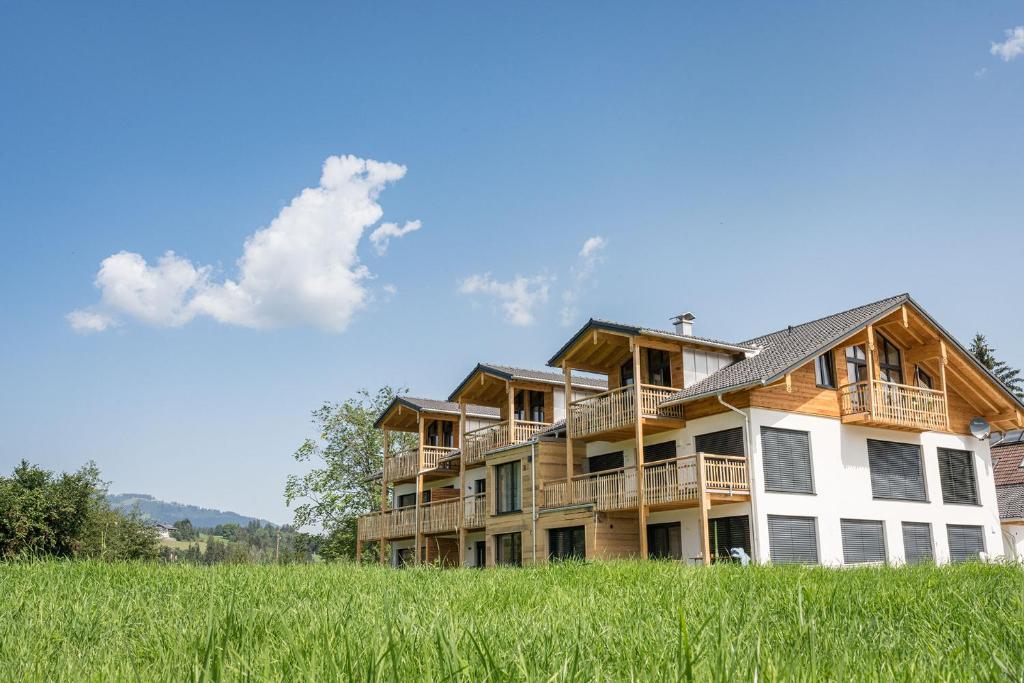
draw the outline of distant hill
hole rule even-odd
[[[131,493],[111,494],[106,497],[113,507],[128,509],[136,506],[144,516],[156,522],[170,524],[183,519],[189,519],[195,528],[208,528],[223,524],[236,524],[244,526],[253,521],[258,521],[262,525],[269,524],[267,520],[241,515],[234,512],[205,508],[173,502],[159,500],[148,494]]]

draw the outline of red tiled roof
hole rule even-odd
[[[994,464],[994,475],[996,486],[1015,484],[1024,484],[1024,470],[1021,466],[1024,461],[1024,443],[1016,443],[1000,446],[996,446],[991,449],[991,453]]]

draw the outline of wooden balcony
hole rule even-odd
[[[485,493],[466,496],[463,500],[463,527],[468,529],[481,528],[485,527],[487,516],[487,501]]]
[[[415,535],[416,517],[416,506],[406,506],[389,510],[373,512],[360,516],[357,521],[357,535],[360,540],[379,540],[383,532],[384,538],[396,538],[411,537]]]
[[[704,465],[704,492],[715,502],[738,502],[748,500],[750,491],[746,458],[741,456],[724,456],[701,453],[653,463],[644,466],[644,491],[647,505],[652,509],[666,509],[698,506],[701,494],[697,467]],[[609,511],[637,509],[639,502],[636,467],[623,468],[576,476],[568,480],[551,482],[545,485],[543,507],[552,508],[589,504],[599,511]]]
[[[460,502],[458,498],[449,500],[433,501],[422,505],[420,509],[422,533],[427,534],[452,533],[458,529],[459,521],[459,508]]]
[[[384,459],[384,480],[393,482],[414,479],[420,472],[419,467],[419,448],[411,448]],[[452,476],[457,472],[457,467],[445,459],[458,449],[453,448],[434,446],[423,446],[423,473],[428,473],[437,477]]]
[[[571,402],[568,411],[568,423],[569,435],[573,438],[586,438],[605,434],[612,440],[616,435],[627,439],[637,420],[635,386],[630,385]],[[640,417],[652,427],[676,428],[684,424],[682,406],[661,407],[661,401],[680,390],[675,388],[640,384]]]
[[[381,528],[383,517],[380,511],[368,513],[357,518],[357,538],[361,541],[366,541],[379,540],[381,536]]]
[[[467,432],[464,437],[461,455],[467,465],[475,464],[483,461],[488,452],[501,448],[527,442],[539,432],[549,427],[550,423],[521,420],[512,420],[510,429],[510,421],[503,421],[492,425]]]
[[[947,429],[947,410],[946,397],[942,391],[876,380],[867,380],[845,385],[839,388],[840,412],[843,422],[878,427],[911,431],[943,431]]]

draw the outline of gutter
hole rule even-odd
[[[758,532],[759,528],[757,508],[757,501],[753,462],[753,458],[755,450],[750,418],[749,414],[726,402],[723,397],[720,392],[717,397],[719,404],[742,416],[745,422],[745,430],[747,441],[747,461],[748,479],[750,487],[750,496],[751,516],[753,520],[751,527],[751,548],[755,562],[759,561],[760,540]],[[706,529],[701,533],[707,533]]]
[[[537,548],[537,522],[538,516],[536,496],[537,487],[536,472],[536,449],[537,441],[535,437],[530,443],[531,447],[531,454],[530,458],[531,466],[531,496],[532,500],[531,529],[532,553],[532,563],[536,566]]]

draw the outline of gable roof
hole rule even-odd
[[[904,304],[910,306],[935,328],[1012,400],[1023,409],[1024,403],[1011,392],[961,344],[907,294],[907,292],[802,324],[789,327],[743,342],[761,349],[755,355],[749,356],[664,399],[662,405],[673,405],[730,391],[771,384],[860,329],[884,317]]]
[[[542,370],[533,370],[482,362],[477,364],[474,368],[451,393],[448,398],[452,400],[457,396],[476,373],[481,371],[509,381],[522,380],[538,382],[562,386],[564,385],[564,377],[562,373]],[[599,391],[606,391],[608,386],[607,380],[573,373],[571,381],[574,387],[592,389]]]
[[[394,406],[399,404],[418,412],[430,412],[460,415],[460,408],[458,403],[442,400],[403,396],[399,396],[394,398],[373,424],[375,428],[379,428],[381,423]],[[491,419],[499,419],[500,411],[496,408],[474,405],[467,405],[467,416]]]
[[[551,367],[559,367],[561,358],[582,337],[589,331],[593,329],[610,331],[636,335],[644,335],[688,341],[694,344],[715,348],[735,353],[745,353],[753,351],[752,347],[742,344],[737,344],[709,338],[682,334],[678,332],[616,322],[601,319],[591,318],[557,351],[546,364]]]

